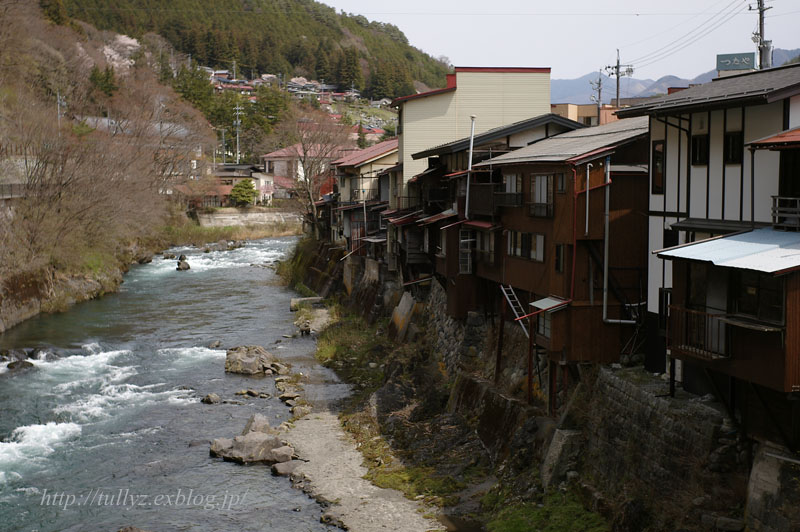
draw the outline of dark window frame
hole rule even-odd
[[[704,166],[709,164],[710,144],[710,137],[708,133],[696,134],[691,136],[691,166]]]
[[[743,160],[744,138],[742,131],[733,131],[724,133],[723,147],[724,145],[723,153],[724,151],[723,158],[724,164],[742,164]]]
[[[652,142],[651,152],[652,150],[651,194],[656,195],[664,195],[664,166],[665,158],[664,156],[665,144],[664,140],[656,140]]]

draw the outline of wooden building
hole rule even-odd
[[[620,116],[647,116],[650,121],[650,248],[660,251],[650,256],[648,313],[652,342],[648,351],[648,369],[663,370],[666,353],[673,391],[677,384],[694,393],[714,393],[726,406],[732,420],[741,424],[750,436],[780,441],[793,450],[800,446],[800,365],[798,289],[800,200],[800,65],[792,65],[722,78],[620,111]]]

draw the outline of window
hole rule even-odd
[[[743,156],[743,134],[740,130],[739,132],[726,132],[724,138],[724,164],[741,164]]]
[[[446,239],[447,234],[446,230],[440,229],[440,233],[439,244],[437,247],[437,254],[443,257],[446,256],[446,248],[447,250]]]
[[[659,293],[658,310],[659,308],[658,325],[659,331],[663,333],[665,332],[669,321],[669,307],[671,303],[672,288],[659,288]]]
[[[565,244],[557,244],[555,247],[555,271],[559,273],[564,273],[565,249]]]
[[[664,141],[659,140],[652,143],[652,160],[651,183],[651,194],[664,194]]]
[[[709,134],[703,134],[701,135],[693,135],[691,141],[691,165],[707,165],[709,161]]]
[[[668,248],[676,246],[679,244],[679,231],[672,229],[668,229],[663,231],[663,248]]]
[[[526,233],[510,230],[508,233],[508,255],[541,262],[544,260],[544,235],[538,234]]]
[[[532,175],[530,181],[530,213],[532,216],[549,217],[553,215],[553,199],[552,195],[553,187],[553,175]]]
[[[546,338],[550,338],[551,332],[551,312],[545,311],[538,314],[537,325],[537,334]]]
[[[566,193],[566,179],[564,173],[557,173],[556,176],[556,193]]]
[[[274,161],[268,161],[268,173],[274,173],[275,169],[274,165],[275,165]]]
[[[504,174],[503,178],[505,191],[507,193],[522,193],[522,177],[518,175],[514,174]]]
[[[481,262],[492,264],[494,261],[494,244],[495,232],[486,232],[480,231],[476,233],[477,241],[477,245],[478,257]]]
[[[759,320],[780,324],[784,323],[784,279],[747,270],[733,270],[731,279],[733,313],[747,316]]]

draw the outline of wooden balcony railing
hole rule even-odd
[[[491,183],[472,183],[470,193],[470,212],[481,215],[495,215],[500,207],[518,207],[522,205],[522,193],[503,192],[502,185]]]
[[[800,230],[800,198],[796,197],[772,196],[772,218],[773,228],[778,229],[796,231]]]
[[[705,312],[692,310],[670,304],[670,315],[667,335],[670,349],[675,353],[706,360],[713,360],[730,357],[725,319],[725,314],[712,314]]]

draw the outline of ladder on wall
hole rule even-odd
[[[526,314],[512,286],[510,285],[500,285],[500,288],[516,319],[521,317]],[[517,323],[519,324],[527,339],[529,336],[529,332],[523,320],[518,320]]]

